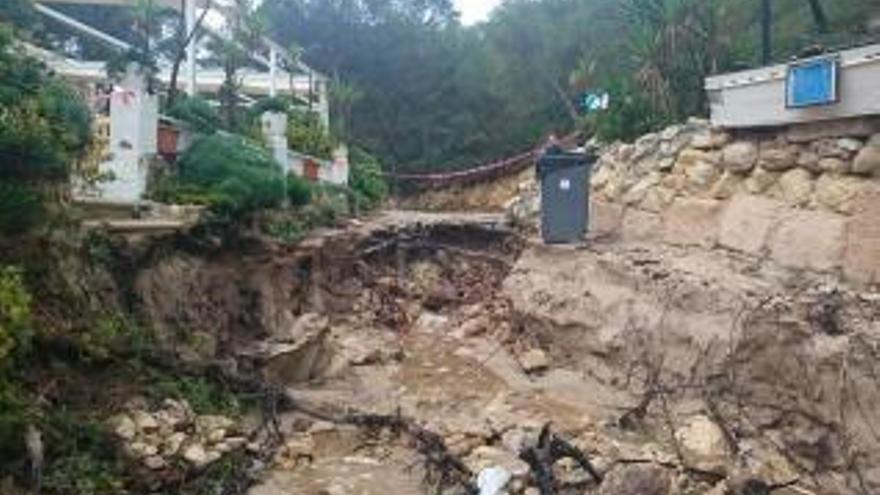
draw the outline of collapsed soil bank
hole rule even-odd
[[[378,222],[311,239],[293,249],[270,245],[202,254],[173,250],[138,271],[135,286],[143,311],[171,348],[186,360],[219,363],[237,373],[260,376],[312,410],[332,415],[344,410],[405,417],[441,438],[446,453],[463,464],[456,483],[440,482],[416,440],[392,426],[335,425],[299,411],[279,416],[283,443],[251,493],[425,493],[438,486],[465,492],[484,468],[501,466],[514,476],[506,489],[511,493],[537,493],[546,482],[520,454],[536,446],[545,427],[587,456],[603,476],[600,484],[568,455],[552,465],[552,493],[601,493],[605,494],[746,493],[745,486],[788,486],[773,493],[873,493],[880,488],[876,410],[880,407],[878,297],[734,253],[609,240],[584,249],[550,248],[526,242],[505,229],[464,216],[423,221],[406,215],[384,224]]]

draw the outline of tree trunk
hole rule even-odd
[[[818,30],[821,33],[827,33],[829,29],[828,24],[828,20],[823,7],[820,0],[808,0],[812,13],[815,22]]]
[[[210,8],[210,1],[197,20],[191,32],[187,33],[185,20],[181,25],[179,32],[179,38],[183,41],[179,46],[173,62],[170,77],[167,106],[168,108],[172,107],[179,93],[177,85],[179,77],[180,68],[186,56],[186,50],[188,45],[194,41],[196,32],[199,30]],[[181,0],[181,11],[183,12],[186,7],[186,0]]]

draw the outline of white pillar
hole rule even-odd
[[[278,61],[278,55],[277,51],[273,45],[270,49],[270,85],[269,94],[271,98],[277,96],[277,85],[276,81]]]
[[[186,48],[186,68],[187,72],[186,77],[186,90],[189,95],[194,95],[197,93],[196,80],[196,37],[192,34],[195,29],[196,19],[196,0],[185,0],[185,20],[186,36],[191,38],[189,43]]]
[[[265,112],[261,117],[262,129],[265,141],[279,165],[285,173],[290,171],[290,162],[288,150],[287,132],[287,114],[280,112]]]

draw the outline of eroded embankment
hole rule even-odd
[[[500,467],[512,477],[505,489],[510,493],[672,494],[677,493],[874,493],[878,488],[878,421],[873,413],[880,406],[878,298],[730,254],[699,249],[598,243],[586,249],[549,248],[531,244],[495,225],[460,218],[362,227],[308,241],[294,250],[270,249],[243,256],[196,257],[178,254],[166,257],[139,275],[139,294],[160,329],[198,328],[214,346],[171,337],[182,356],[220,362],[239,375],[260,377],[284,395],[273,418],[275,445],[250,493],[463,493],[475,489],[485,468]]]

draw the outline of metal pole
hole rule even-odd
[[[767,65],[771,62],[772,56],[772,24],[773,18],[771,0],[762,0],[762,64]]]
[[[196,77],[196,37],[192,34],[196,27],[196,0],[185,0],[185,23],[187,36],[190,41],[186,48],[187,79],[186,92],[191,96],[197,94]]]

